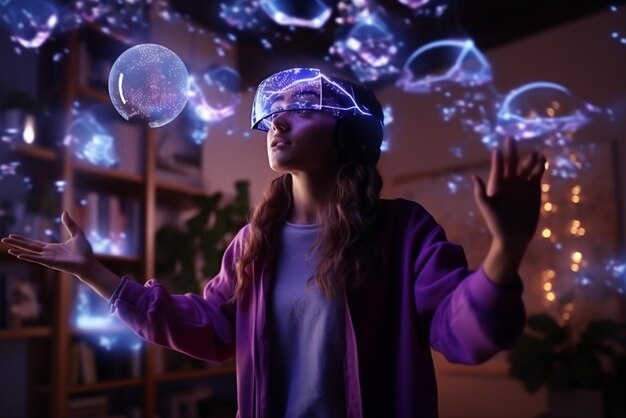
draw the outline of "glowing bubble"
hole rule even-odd
[[[518,140],[533,139],[547,135],[558,134],[566,132],[574,132],[591,121],[591,114],[599,110],[571,94],[565,87],[551,82],[534,82],[522,86],[511,91],[504,100],[497,115],[498,125],[496,129],[498,133],[512,137]]]
[[[127,50],[116,60],[111,69],[108,82],[109,95],[116,110],[127,120],[138,120],[145,121],[149,127],[160,127],[170,122],[179,115],[187,103],[190,87],[189,75],[185,66],[181,59],[169,49],[157,44],[139,44]]]
[[[398,0],[399,2],[400,3],[405,5],[413,9],[417,9],[429,3],[430,0]]]
[[[332,8],[320,0],[316,0],[304,2],[298,2],[282,0],[261,0],[260,5],[263,11],[276,23],[280,25],[304,27],[318,29],[322,27],[328,20],[332,13]]]
[[[1,20],[8,28],[11,34],[11,39],[20,45],[25,48],[39,48],[51,35],[58,21],[57,12],[56,8],[46,1],[38,0],[30,0],[26,2],[15,0],[4,5],[4,8],[0,8]]]
[[[417,49],[407,60],[403,68],[401,77],[397,80],[397,85],[407,92],[416,93],[430,93],[447,83],[453,83],[468,87],[478,86],[491,82],[492,78],[491,66],[484,56],[475,46],[472,40],[468,39],[459,40],[451,39],[432,42]]]
[[[75,156],[79,159],[83,160],[95,165],[109,167],[116,165],[119,160],[116,150],[115,140],[94,117],[88,112],[83,112],[75,116],[68,128],[67,133],[64,140],[64,144],[71,147]]]
[[[329,52],[340,57],[343,65],[347,65],[361,82],[377,81],[383,75],[396,73],[397,69],[391,62],[398,50],[394,36],[384,23],[379,19],[373,16],[369,16],[356,24],[351,28],[347,35],[335,41]]]
[[[238,73],[233,69],[227,66],[212,67],[205,71],[202,77],[198,80],[194,77],[190,77],[191,87],[190,97],[189,99],[190,109],[195,118],[205,122],[216,122],[224,119],[234,114],[236,108],[240,100],[239,88],[240,78]]]

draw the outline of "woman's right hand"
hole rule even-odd
[[[15,256],[19,259],[39,264],[49,268],[73,274],[81,278],[86,277],[97,262],[91,246],[84,233],[67,212],[63,212],[61,220],[70,236],[69,240],[59,243],[50,243],[12,234],[1,241],[10,247],[8,253]]]

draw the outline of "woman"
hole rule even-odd
[[[218,361],[236,357],[237,365],[239,417],[428,417],[437,416],[437,393],[430,347],[442,352],[450,361],[475,365],[513,344],[523,329],[522,283],[516,272],[537,225],[540,200],[540,181],[546,161],[534,152],[519,164],[514,141],[505,141],[504,151],[493,151],[488,183],[474,176],[475,199],[493,239],[480,269],[469,272],[462,248],[447,241],[443,230],[420,205],[404,200],[380,200],[382,181],[376,167],[382,139],[383,112],[373,93],[360,85],[324,75],[317,69],[290,69],[272,75],[258,86],[253,106],[252,127],[266,131],[269,166],[282,175],[274,180],[248,225],[241,230],[225,252],[220,273],[207,284],[203,295],[171,295],[156,279],[143,285],[120,278],[97,261],[82,231],[65,212],[61,218],[71,237],[63,243],[51,244],[13,235],[1,240],[12,248],[8,252],[22,259],[76,275],[112,304],[117,315],[143,338],[202,359]]]

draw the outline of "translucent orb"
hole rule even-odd
[[[115,61],[109,74],[108,87],[112,103],[121,116],[130,121],[138,120],[143,121],[150,127],[154,128],[166,125],[179,115],[188,101],[190,84],[188,71],[180,58],[172,51],[160,45],[154,44],[139,44],[127,50]]]

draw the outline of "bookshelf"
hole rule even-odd
[[[20,269],[21,275],[41,287],[39,295],[47,301],[41,305],[45,312],[38,321],[15,327],[0,327],[0,353],[6,355],[26,349],[20,370],[16,364],[11,373],[23,373],[23,383],[26,387],[26,416],[47,416],[55,418],[78,416],[124,416],[130,418],[168,416],[168,405],[164,404],[163,395],[185,385],[209,386],[215,378],[234,388],[235,363],[209,364],[194,360],[181,360],[181,354],[145,343],[136,354],[131,372],[107,378],[84,374],[87,366],[89,349],[78,347],[92,344],[103,331],[87,331],[73,323],[79,283],[74,277],[17,261],[6,253],[6,248],[0,245],[0,278]],[[159,178],[157,164],[157,138],[154,130],[137,126],[125,133],[133,135],[123,139],[142,152],[133,153],[138,160],[126,167],[104,168],[76,158],[71,148],[59,145],[65,128],[71,124],[72,109],[77,101],[111,105],[106,90],[85,86],[81,59],[85,50],[79,32],[67,36],[68,53],[65,65],[63,94],[60,100],[65,116],[55,129],[43,134],[56,139],[43,144],[19,145],[14,152],[37,184],[51,184],[58,179],[64,182],[62,190],[55,195],[54,208],[57,216],[66,209],[74,215],[90,196],[113,196],[121,201],[133,198],[137,203],[139,216],[134,217],[135,229],[126,229],[127,234],[139,237],[135,250],[115,254],[109,251],[97,253],[97,257],[114,272],[142,281],[155,276],[155,232],[159,206],[183,210],[189,209],[193,196],[208,194],[202,187]],[[114,328],[104,332],[109,336],[124,332]],[[90,354],[98,362],[103,354],[99,352]],[[82,227],[86,217],[93,216],[88,213],[78,220]],[[56,236],[65,235],[56,223]]]

